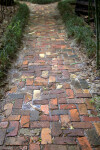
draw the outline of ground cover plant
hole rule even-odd
[[[85,51],[88,56],[89,57],[93,57],[95,55],[96,49],[96,44],[94,39],[94,35],[93,32],[90,27],[84,20],[84,19],[80,17],[75,14],[75,8],[70,4],[76,1],[74,0],[64,0],[58,3],[58,7],[59,11],[62,16],[63,20],[65,23],[68,34],[69,37],[73,37],[75,38],[77,43],[81,44],[85,47]]]
[[[47,4],[57,2],[61,0],[20,0],[22,1],[26,1],[38,4]]]
[[[0,51],[0,81],[5,76],[12,60],[13,59],[15,59],[15,56],[18,49],[20,45],[21,41],[22,34],[29,15],[29,10],[26,4],[19,4],[18,2],[19,7],[17,12],[16,15],[12,18],[11,22],[8,26],[3,38],[2,45]]]

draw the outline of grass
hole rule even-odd
[[[76,41],[78,44],[82,44],[85,48],[85,52],[88,56],[89,58],[94,56],[96,51],[96,44],[94,40],[94,36],[92,31],[90,27],[84,20],[84,19],[76,15],[75,14],[75,9],[71,4],[71,3],[75,3],[75,0],[64,0],[58,3],[58,8],[61,15],[65,24],[68,34],[68,37],[72,37],[76,39]]]
[[[38,4],[47,4],[57,2],[61,0],[22,0],[20,1],[25,1]]]
[[[19,7],[17,12],[15,16],[12,18],[11,22],[8,26],[3,38],[2,48],[0,50],[0,80],[2,80],[6,74],[8,69],[10,66],[12,60],[15,59],[16,55],[16,53],[19,47],[21,42],[21,38],[22,36],[23,30],[27,21],[29,14],[29,10],[26,4],[19,4],[18,2]]]

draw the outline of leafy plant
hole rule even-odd
[[[20,0],[22,1],[26,1],[38,4],[47,4],[57,2],[61,0]]]

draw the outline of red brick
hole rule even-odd
[[[57,122],[52,122],[51,125],[51,132],[52,136],[60,136],[62,132],[61,127],[61,123]]]
[[[48,79],[45,79],[40,77],[36,77],[34,83],[35,81],[34,85],[37,86],[43,86],[44,84],[44,86],[48,85]]]
[[[92,123],[88,122],[72,122],[72,126],[75,128],[85,129],[92,128],[93,128],[93,127]]]
[[[45,114],[49,114],[49,106],[47,105],[41,105],[41,112],[42,110]]]
[[[66,104],[67,102],[66,98],[59,98],[58,101],[59,104]]]
[[[69,89],[66,90],[67,98],[72,99],[74,98],[74,95],[73,90]]]
[[[90,93],[77,93],[76,96],[78,98],[91,98],[92,97]]]
[[[33,143],[29,145],[29,150],[40,150],[40,145],[39,144],[35,144]]]
[[[44,150],[67,150],[65,145],[45,145],[45,146]]]
[[[82,150],[92,150],[91,146],[90,146],[89,142],[86,137],[81,137],[77,138],[77,139],[80,145]]]
[[[29,139],[25,137],[8,137],[7,139],[6,137],[5,145],[8,146],[14,146],[27,145],[29,144]]]
[[[49,79],[50,84],[51,83],[56,81],[56,80],[55,76],[50,76]]]
[[[100,121],[100,118],[98,117],[94,117],[82,116],[82,121],[87,121],[85,122],[92,121]]]
[[[64,145],[69,144],[73,144],[71,145],[76,144],[75,138],[71,137],[55,137],[54,142],[54,144],[62,144],[60,145],[66,144]]]
[[[40,120],[43,121],[59,121],[59,116],[56,115],[54,116],[41,115]]]
[[[30,116],[22,116],[21,119],[21,127],[29,127]]]
[[[41,140],[42,138],[41,144],[51,144],[52,142],[51,133],[51,129],[47,128],[43,128],[41,132]]]
[[[66,83],[64,83],[63,86],[64,89],[70,89],[70,84]]]
[[[78,109],[73,109],[69,110],[71,118],[71,121],[80,121],[79,114],[77,110]]]
[[[70,121],[69,115],[60,115],[61,119],[62,126],[67,126]]]
[[[33,128],[49,128],[50,127],[50,123],[47,121],[34,121],[33,123],[32,121],[30,127]]]
[[[64,105],[60,105],[60,109],[75,109],[76,108],[75,104],[62,104]]]
[[[9,120],[15,121],[19,121],[21,116],[19,115],[11,115],[7,118],[3,119],[5,121],[11,121]]]
[[[63,70],[62,73],[63,77],[67,79],[71,78],[70,77],[70,75],[68,71],[68,70]]]
[[[33,79],[26,79],[26,85],[29,86],[33,85]]]
[[[23,60],[23,65],[28,65],[28,61],[26,59],[24,62]]]
[[[80,115],[88,115],[88,112],[85,104],[79,104],[78,106]]]
[[[58,103],[57,98],[55,99],[51,99],[49,104],[50,106],[49,105],[50,109],[58,109],[58,105],[57,107]]]
[[[67,103],[74,103],[75,104],[84,103],[84,101],[81,97],[80,99],[71,99],[67,100]]]
[[[34,104],[41,104],[42,105],[49,104],[49,101],[47,100],[34,100]]]
[[[5,136],[16,136],[17,135],[19,126],[19,122],[17,121],[10,121],[10,122],[9,126],[7,130],[8,134]]]
[[[67,136],[65,135],[69,136],[74,137],[79,137],[84,136],[84,130],[82,129],[65,129],[67,130],[63,130],[63,136]]]

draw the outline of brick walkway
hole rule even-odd
[[[68,44],[66,40],[66,35],[64,25],[61,20],[60,16],[57,10],[56,11],[57,4],[44,5],[28,4],[31,11],[30,17],[29,24],[26,28],[23,44],[23,50],[19,53],[19,57],[12,70],[10,74],[11,81],[10,82],[11,90],[6,93],[5,103],[4,107],[4,111],[1,118],[0,127],[0,150],[81,150],[100,150],[100,118],[96,117],[96,112],[93,106],[90,102],[91,98],[91,94],[89,93],[88,84],[84,79],[78,79],[77,77],[81,69],[81,64],[79,56],[73,50]]]

